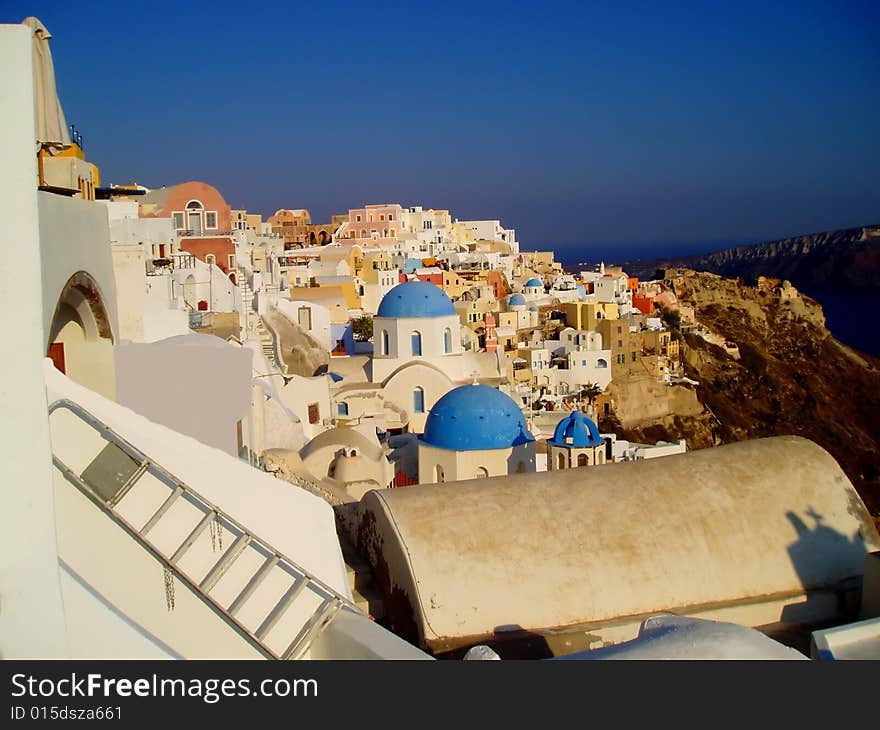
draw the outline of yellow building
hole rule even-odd
[[[373,284],[378,284],[378,272],[383,271],[389,271],[394,268],[391,256],[388,251],[380,249],[375,250],[369,250],[361,255],[355,255],[350,262],[357,264],[357,268],[352,270],[366,283]]]
[[[463,278],[456,271],[444,271],[441,287],[450,299],[458,299],[468,289],[472,286],[471,282]]]
[[[566,319],[567,326],[580,330],[593,331],[598,331],[598,323],[604,320],[616,320],[620,317],[617,303],[605,302],[568,302],[563,305]]]

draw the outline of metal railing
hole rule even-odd
[[[168,471],[83,407],[67,399],[58,399],[50,405],[48,411],[50,417],[57,410],[63,408],[98,432],[100,436],[117,447],[137,464],[137,468],[110,498],[104,498],[78,474],[53,453],[53,463],[71,483],[147,552],[190,589],[196,598],[207,605],[228,625],[267,659],[298,659],[306,653],[315,639],[334,619],[341,609],[367,616],[359,607],[264,540],[253,534],[240,523]],[[199,582],[179,568],[180,561],[198,537],[214,522],[229,525],[238,536]],[[203,517],[169,558],[145,536],[168,512],[173,503],[184,496],[199,509]],[[139,530],[118,513],[116,507],[142,476],[151,472],[174,489],[155,512]],[[252,631],[234,616],[276,566],[296,577],[292,585],[266,616],[258,628]],[[282,653],[275,652],[263,640],[297,598],[308,589],[324,599]],[[268,557],[229,606],[223,605],[209,593],[238,558],[252,545]]]

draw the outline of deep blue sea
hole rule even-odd
[[[800,288],[803,293],[817,300],[822,306],[826,319],[826,326],[837,340],[856,349],[876,357],[880,357],[880,319],[874,316],[880,297],[880,293],[868,291],[852,293],[836,291],[818,290],[810,291]]]

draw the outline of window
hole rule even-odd
[[[634,350],[631,354],[631,356],[632,362],[636,362],[637,356],[637,354]]]
[[[308,418],[310,424],[315,424],[319,423],[319,403],[313,403],[308,405]]]
[[[182,230],[184,227],[184,216],[183,212],[176,212],[172,214],[173,221],[173,225],[176,230]]]
[[[476,478],[486,478],[490,475],[488,475],[488,470],[484,467],[478,467],[476,473]]]
[[[584,466],[588,465],[588,459],[586,454],[582,453],[578,455],[577,461],[577,465],[580,466]]]
[[[205,263],[211,266],[216,265],[216,261],[215,256],[214,254],[207,254],[205,258]]]
[[[198,200],[193,200],[188,202],[186,206],[186,210],[202,210],[203,208],[202,204]]]
[[[415,413],[425,413],[424,393],[423,389],[417,385],[413,391],[413,409]]]
[[[450,328],[446,328],[444,332],[444,352],[448,353],[452,352],[452,334]]]
[[[206,228],[211,229],[217,229],[217,213],[214,211],[209,211],[205,213]]]
[[[361,217],[362,216],[358,215],[356,217],[356,222],[360,222],[361,221]]]
[[[390,237],[395,237],[395,229],[390,229]]]
[[[432,229],[432,221],[426,221],[428,220],[424,221],[423,222],[423,229],[426,230]]]
[[[422,356],[421,337],[419,332],[414,332],[411,336],[411,354],[414,356]]]
[[[337,403],[337,412],[339,416],[349,416],[349,411],[348,404],[344,402]]]
[[[600,358],[597,362],[597,368],[603,369],[608,367],[608,362],[604,359]]]
[[[388,220],[390,221],[394,219],[393,214],[388,214]]]
[[[228,257],[228,268],[230,269],[234,269],[236,265],[235,259],[235,255],[233,254],[229,254]]]
[[[563,452],[559,452],[557,458],[557,469],[565,469],[565,457]]]
[[[381,334],[381,355],[389,355],[389,335],[387,331],[383,330]]]
[[[384,214],[381,214],[380,217],[380,221],[384,221],[385,219],[385,218]]]

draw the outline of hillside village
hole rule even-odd
[[[108,213],[122,340],[194,359],[202,349],[217,353],[219,358],[242,352],[252,363],[250,376],[222,383],[227,400],[248,405],[226,413],[225,443],[232,454],[243,455],[253,463],[281,465],[282,471],[358,499],[366,489],[449,480],[418,466],[418,438],[438,401],[458,387],[480,383],[509,395],[537,443],[535,457],[511,469],[547,470],[547,440],[571,412],[583,413],[593,423],[618,412],[614,392],[623,393],[619,417],[624,423],[660,415],[669,408],[664,390],[687,391],[683,397],[691,407],[701,410],[692,392],[696,384],[682,375],[679,341],[683,332],[699,331],[692,308],[680,306],[672,289],[660,281],[639,282],[617,267],[600,265],[574,275],[565,272],[552,251],[522,251],[515,232],[497,220],[459,221],[447,211],[398,204],[368,205],[315,225],[305,209],[279,210],[264,221],[260,215],[230,208],[218,190],[202,181],[146,191],[142,186],[95,188]],[[603,433],[601,464],[684,452],[686,442],[635,444]],[[181,381],[177,416],[163,409],[163,419],[183,420],[199,395]],[[76,355],[65,350],[64,336],[50,349],[58,367],[77,377]],[[506,468],[477,464],[455,477],[495,476]],[[351,468],[352,453],[372,455],[368,465]],[[52,161],[45,167],[52,176],[56,165],[75,165],[76,157]],[[216,339],[226,343],[229,355],[219,355]],[[166,339],[190,335],[171,346]]]
[[[6,259],[5,480],[0,653],[12,657],[375,659],[588,657],[595,650],[637,650],[653,626],[668,657],[677,630],[689,656],[717,656],[722,635],[734,656],[842,658],[875,655],[880,612],[880,538],[870,512],[879,469],[871,429],[877,405],[876,363],[832,340],[817,305],[786,281],[762,278],[755,286],[674,267],[643,281],[602,260],[568,272],[551,250],[524,250],[509,220],[457,220],[449,210],[395,203],[367,204],[315,224],[306,208],[282,209],[269,216],[231,207],[213,184],[195,180],[159,187],[107,184],[63,114],[55,92],[46,26],[34,18],[0,27],[0,64],[7,88],[9,131],[0,141],[6,163],[0,180],[17,255]]]

